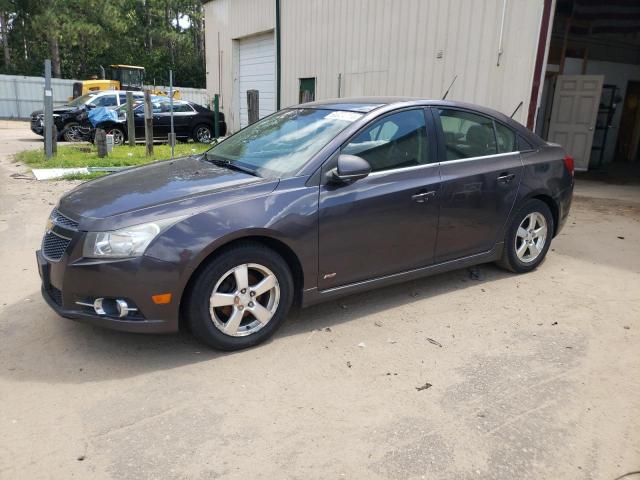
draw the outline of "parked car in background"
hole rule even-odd
[[[517,122],[493,110],[457,102],[383,98],[341,99],[286,108],[245,128],[201,154],[130,169],[80,185],[62,197],[52,213],[37,257],[44,299],[60,315],[116,329],[140,332],[177,331],[181,319],[199,339],[215,348],[231,350],[252,346],[266,340],[282,323],[293,303],[304,306],[356,292],[491,261],[515,273],[530,272],[540,265],[568,216],[574,184],[573,160],[559,145],[547,143]]]
[[[214,137],[214,111],[190,101],[173,100],[173,111],[174,131],[178,140],[185,141],[190,139],[202,143],[209,143]],[[169,97],[157,96],[151,98],[153,114],[153,136],[155,140],[167,141],[171,126],[171,103]],[[96,128],[101,128],[114,136],[114,144],[121,145],[128,140],[127,107],[126,103],[116,109],[118,121],[107,121],[96,125]],[[135,100],[134,105],[134,116],[135,134],[137,140],[145,140],[144,100]],[[226,135],[227,128],[223,113],[219,112],[219,136]]]
[[[82,131],[82,120],[78,117],[86,113],[86,110],[91,108],[100,107],[115,108],[122,104],[126,103],[126,91],[122,90],[107,90],[88,93],[71,101],[67,104],[53,109],[54,122],[58,132],[58,139],[72,142],[86,139],[86,135]],[[44,131],[43,110],[38,110],[31,113],[31,130],[35,133],[42,136],[44,135]],[[140,99],[144,97],[144,92],[133,92],[134,99]]]

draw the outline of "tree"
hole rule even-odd
[[[177,85],[203,87],[205,82],[203,6],[199,0],[78,0],[0,0],[0,38],[4,53],[0,73],[16,73],[28,75],[42,75],[42,60],[51,57],[54,76],[66,78],[87,78],[100,73],[100,65],[121,64],[140,65],[146,67],[147,83],[167,84],[168,69],[173,69]]]

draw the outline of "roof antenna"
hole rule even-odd
[[[455,75],[452,81],[447,90],[444,94],[442,98],[442,100],[445,100],[449,92],[457,78],[457,75]]]
[[[520,102],[515,109],[511,115],[510,118],[513,118],[518,111],[521,107],[523,105],[523,101],[520,101]]]

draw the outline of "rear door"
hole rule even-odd
[[[435,259],[436,263],[447,261],[488,251],[493,247],[514,203],[523,172],[522,162],[518,151],[516,134],[506,126],[487,116],[463,109],[434,108],[438,137],[440,168],[442,181],[438,235]]]
[[[372,170],[368,177],[349,184],[323,184],[320,188],[319,219],[319,288],[323,290],[330,288],[399,272],[433,263],[437,226],[437,195],[440,179],[435,153],[435,132],[426,126],[434,123],[423,107],[391,113],[370,123],[343,147],[342,153],[360,156],[370,163]],[[323,167],[325,173],[335,165],[336,156]]]

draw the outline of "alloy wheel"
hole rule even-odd
[[[66,128],[64,133],[64,137],[66,141],[71,142],[79,142],[83,140],[82,129],[81,125],[71,125]]]
[[[108,132],[109,133],[113,135],[114,146],[115,145],[123,145],[124,143],[124,135],[122,131],[118,129],[114,129]]]
[[[209,302],[209,309],[211,320],[220,331],[227,335],[235,337],[248,336],[264,328],[272,318],[278,308],[280,297],[280,286],[274,273],[265,266],[253,263],[237,265],[225,273],[218,281],[212,291]]]
[[[199,143],[208,143],[211,139],[211,133],[209,129],[209,128],[202,126],[203,127],[198,127],[196,130],[196,137]]]
[[[545,246],[547,235],[547,223],[544,215],[538,212],[530,212],[521,222],[517,230],[515,240],[515,249],[518,259],[524,263],[529,263],[534,261],[539,257]]]

